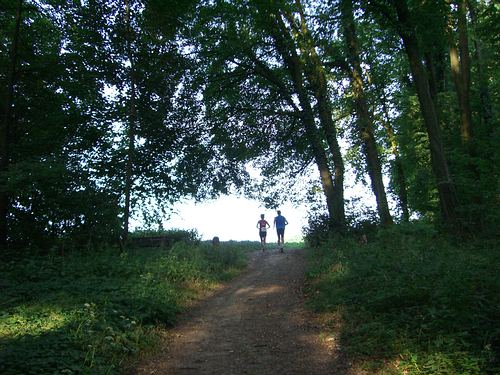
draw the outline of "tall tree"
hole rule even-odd
[[[453,17],[454,12],[452,8],[455,4],[450,3],[449,18],[449,28],[448,30],[450,42],[450,47],[449,51],[451,71],[454,82],[457,95],[460,113],[461,132],[461,136],[464,143],[469,143],[473,137],[472,120],[472,115],[470,105],[470,96],[471,76],[470,78],[471,65],[469,51],[469,38],[467,16],[467,0],[459,0],[457,6],[456,14],[457,20],[455,24]],[[458,34],[458,44],[454,41],[455,27]]]
[[[316,46],[310,33],[302,4],[300,0],[296,0],[294,5],[298,13],[296,17],[290,12],[285,11],[283,15],[293,29],[288,31],[283,23],[281,29],[289,34],[296,34],[295,38],[298,48],[301,52],[299,63],[303,65],[298,67],[303,71],[304,78],[306,77],[310,86],[315,100],[322,132],[324,135],[333,164],[332,180],[333,184],[332,208],[329,212],[334,226],[343,226],[345,222],[344,195],[344,164],[339,144],[337,138],[337,133],[335,124],[333,120],[332,109],[325,70],[316,50]]]
[[[409,222],[410,214],[409,212],[407,186],[406,178],[398,143],[388,107],[388,100],[382,88],[378,87],[376,89],[381,102],[382,122],[386,131],[387,139],[390,150],[394,157],[394,166],[393,179],[395,180],[396,190],[402,213],[402,218],[404,222]]]
[[[478,82],[481,106],[479,111],[483,124],[487,125],[491,120],[492,114],[491,101],[491,97],[487,79],[486,78],[485,63],[483,53],[483,46],[478,33],[478,25],[477,6],[476,2],[472,0],[468,0],[467,3],[471,19],[471,26],[473,30],[473,38],[475,49],[475,57],[477,66]]]
[[[327,143],[317,110],[314,106],[314,94],[307,76],[303,57],[294,50],[299,47],[287,22],[281,4],[257,3],[255,7],[245,3],[228,3],[220,1],[204,8],[206,17],[211,20],[208,30],[204,18],[200,22],[204,27],[200,33],[201,43],[200,54],[207,65],[204,78],[208,83],[204,93],[206,101],[206,120],[215,125],[213,131],[217,141],[231,146],[223,149],[226,158],[243,163],[253,161],[264,166],[264,176],[276,176],[285,170],[293,181],[313,159],[318,168],[321,185],[333,225],[344,226],[343,201],[335,207],[336,194],[343,200],[343,187],[335,188],[331,171],[331,157],[327,151]],[[266,196],[265,201],[271,203]]]
[[[13,122],[9,132],[9,167],[2,174],[5,190],[9,194],[8,215],[9,243],[13,246],[46,248],[74,237],[101,239],[114,231],[114,213],[110,208],[115,202],[115,197],[94,179],[93,162],[99,159],[100,138],[106,126],[102,121],[103,100],[98,92],[103,81],[96,79],[97,62],[100,49],[89,52],[96,39],[88,33],[84,21],[75,28],[66,27],[79,19],[81,9],[76,3],[60,8],[58,2],[44,3],[24,0],[22,11],[27,22],[22,22],[17,53],[18,65],[15,88],[14,103],[11,107]],[[76,41],[84,39],[87,50],[79,49],[79,53],[75,54]]]
[[[12,33],[7,73],[5,77],[5,85],[2,89],[3,103],[2,114],[0,126],[0,178],[2,182],[0,184],[0,248],[4,248],[7,246],[8,232],[9,196],[7,189],[6,176],[6,172],[10,163],[9,145],[11,140],[11,129],[13,125],[14,117],[12,112],[14,103],[15,87],[17,81],[18,53],[21,23],[22,23],[22,14],[23,0],[18,0],[15,7],[11,8],[15,11],[14,26]]]
[[[439,195],[441,211],[445,223],[452,226],[457,225],[457,216],[458,200],[456,194],[455,185],[449,170],[447,159],[444,150],[438,118],[436,105],[432,97],[429,82],[425,68],[422,62],[423,60],[418,40],[416,34],[414,22],[406,1],[393,1],[392,3],[396,12],[398,24],[398,31],[402,39],[409,62],[411,71],[420,105],[423,118],[427,131],[431,156],[432,167],[435,175],[437,188]]]
[[[361,63],[359,52],[352,2],[348,0],[342,0],[340,5],[341,13],[341,21],[346,47],[346,51],[353,94],[354,107],[357,118],[357,126],[360,138],[362,143],[372,187],[377,203],[378,214],[383,225],[388,225],[392,224],[392,218],[390,213],[383,180],[382,169],[373,128],[374,128],[373,115],[369,109],[365,93]]]
[[[114,120],[120,124],[118,130],[120,143],[114,153],[113,172],[122,196],[122,239],[126,241],[132,215],[143,215],[143,221],[148,222],[154,221],[154,216],[162,215],[171,203],[186,195],[202,195],[209,175],[208,164],[210,160],[205,128],[200,124],[200,114],[196,109],[202,105],[195,95],[199,92],[193,88],[191,72],[193,62],[188,54],[182,55],[181,38],[177,39],[183,20],[189,21],[190,12],[195,1],[185,2],[173,0],[168,2],[154,1],[129,0],[108,10],[118,22],[110,25],[109,38],[116,75],[110,78],[109,83],[116,93],[116,100],[112,101]]]
[[[125,245],[128,237],[131,203],[131,197],[133,185],[133,180],[135,148],[135,130],[137,118],[136,103],[136,85],[135,58],[132,50],[133,46],[134,32],[131,25],[131,8],[128,0],[125,0],[125,12],[126,54],[127,60],[130,65],[129,72],[129,86],[130,94],[127,127],[127,156],[125,176],[125,196],[123,222],[123,232],[121,238]]]

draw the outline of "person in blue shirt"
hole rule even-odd
[[[279,209],[277,212],[278,216],[275,217],[273,226],[276,228],[278,237],[278,248],[279,246],[281,252],[283,252],[284,240],[284,236],[285,226],[289,224],[285,217],[281,215],[281,211]]]

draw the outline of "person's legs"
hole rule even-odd
[[[278,246],[282,248],[284,241],[284,228],[279,228],[281,229],[277,229],[278,239]]]
[[[266,241],[266,232],[261,232],[263,231],[259,232],[261,241],[261,247],[263,251],[264,249],[264,248]]]

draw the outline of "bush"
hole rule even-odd
[[[171,229],[167,230],[137,230],[131,233],[130,234],[130,238],[134,238],[155,237],[159,236],[171,238],[173,242],[178,242],[182,241],[190,243],[196,243],[200,242],[200,237],[196,229],[191,229],[187,230],[183,229]]]
[[[332,228],[328,214],[320,211],[315,211],[309,214],[308,219],[308,226],[303,229],[304,239],[309,246],[316,247],[326,243],[330,239],[350,237],[359,240],[363,235],[370,239],[376,234],[378,223],[378,218],[377,213],[368,207],[356,205],[350,201],[348,208],[348,214],[346,214],[346,224],[345,228]]]
[[[195,229],[188,230],[178,229],[173,229],[169,230],[160,230],[156,231],[152,230],[139,230],[130,234],[129,238],[131,247],[161,247],[170,248],[175,244],[181,242],[191,245],[197,245],[200,243],[201,239],[198,233]]]
[[[475,374],[498,373],[500,366],[498,354],[500,350],[500,335],[498,309],[500,305],[500,280],[497,269],[500,258],[497,242],[488,240],[457,244],[454,240],[440,235],[428,225],[419,223],[399,226],[379,231],[372,241],[362,246],[351,240],[331,242],[310,251],[311,265],[308,275],[311,282],[311,304],[319,311],[336,312],[343,322],[339,338],[340,344],[352,358],[373,373],[440,374]]]
[[[220,281],[236,275],[245,265],[244,252],[236,245],[227,247],[222,245],[216,249],[203,245],[196,246],[178,241],[169,252],[162,249],[124,253],[105,251],[88,254],[74,252],[65,257],[53,256],[27,257],[0,263],[0,286],[2,290],[2,303],[0,307],[0,374],[31,374],[76,373],[109,374],[118,373],[118,367],[124,358],[153,344],[157,338],[158,327],[174,324],[178,311],[191,300],[199,296]]]
[[[308,218],[308,226],[303,229],[304,239],[308,245],[313,247],[317,247],[326,242],[330,235],[329,230],[329,216],[324,213],[311,213]]]

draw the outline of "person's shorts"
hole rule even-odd
[[[259,234],[260,238],[265,238],[267,235],[267,231],[259,231]]]
[[[285,228],[277,228],[277,235],[280,236],[284,236],[284,234]]]

